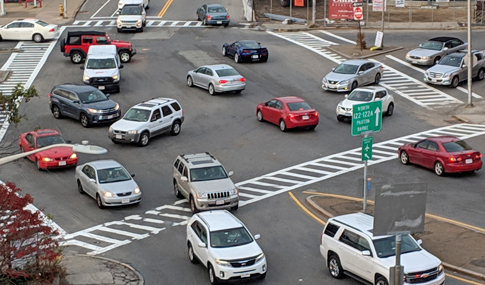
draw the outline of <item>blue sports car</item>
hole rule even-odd
[[[261,44],[253,40],[243,40],[241,41],[237,41],[231,44],[225,43],[222,48],[222,55],[234,58],[235,62],[237,63],[245,61],[258,61],[267,62],[269,54],[267,48],[261,46]]]

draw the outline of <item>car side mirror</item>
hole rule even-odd
[[[84,66],[80,66],[80,69],[83,70],[84,70]]]
[[[202,242],[198,243],[198,246],[201,248],[206,248],[207,247],[206,243]]]
[[[105,94],[105,95],[108,99],[110,96],[110,94]]]
[[[419,47],[422,47],[422,44],[419,44]]]
[[[184,182],[188,182],[188,178],[184,176],[182,178],[181,176],[181,181]]]
[[[122,63],[119,67],[119,69],[122,69],[124,66]]]
[[[73,100],[74,105],[75,104],[79,104],[81,102],[78,100]]]
[[[229,171],[228,175],[229,177],[235,174],[234,173],[233,171]]]
[[[334,68],[330,69],[333,71],[336,69]]]
[[[462,65],[463,69],[464,68],[468,66],[465,64]]]
[[[444,47],[443,50],[448,50],[449,48],[448,47]]]
[[[363,250],[362,253],[363,256],[371,256],[371,252],[368,250]]]
[[[255,234],[254,237],[255,240],[257,240],[261,238],[261,235],[259,234]]]
[[[135,177],[135,174],[131,174],[131,177]]]
[[[347,97],[350,95],[346,94],[344,96],[345,98],[349,98]]]
[[[90,182],[95,184],[96,182],[94,179],[90,178],[89,181]]]
[[[359,71],[358,73],[359,75],[364,74],[364,71]]]
[[[417,242],[418,245],[422,245],[422,243],[423,243],[421,239],[418,239]]]

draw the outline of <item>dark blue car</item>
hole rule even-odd
[[[269,54],[267,48],[261,46],[261,44],[255,41],[251,40],[244,40],[240,41],[237,41],[231,44],[225,43],[222,48],[222,55],[234,58],[236,63],[243,62],[249,62],[256,61],[267,62]]]
[[[109,99],[109,95],[105,95],[102,91],[92,86],[71,84],[62,84],[54,87],[49,94],[49,106],[54,118],[59,119],[65,116],[79,121],[83,127],[88,127],[92,124],[112,122],[118,120],[121,114],[121,110],[119,104]]]

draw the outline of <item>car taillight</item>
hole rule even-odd
[[[229,19],[230,18],[229,13],[226,18],[227,19]]]
[[[244,78],[240,78],[239,81],[244,82],[247,80],[243,77]]]
[[[228,80],[219,80],[219,84],[224,84],[228,82]]]
[[[290,119],[294,119],[295,117],[295,115],[294,114],[290,114],[288,115]]]
[[[450,157],[449,160],[451,162],[461,162],[462,160],[462,158],[460,157]]]
[[[56,30],[53,28],[48,31],[50,32],[54,32]]]
[[[249,50],[243,50],[243,53],[249,53],[251,51]]]
[[[206,16],[208,21],[209,20],[211,19],[211,16],[209,15]]]
[[[265,48],[260,50],[262,51],[260,52],[262,52],[266,53],[267,51],[267,49]]]
[[[479,153],[475,155],[475,159],[481,159],[482,158],[482,154],[480,153]]]
[[[316,117],[318,117],[319,113],[318,115],[318,112],[315,112],[314,115]]]
[[[49,98],[52,97],[52,93],[49,93],[48,96]]]

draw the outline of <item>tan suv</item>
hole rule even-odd
[[[213,156],[207,152],[196,154],[184,154],[177,157],[173,165],[173,177],[174,193],[177,198],[187,198],[193,213],[203,210],[228,209],[235,210],[238,208],[239,200],[239,195],[238,190],[231,179],[229,177],[233,175],[233,171],[227,173],[221,163]]]

